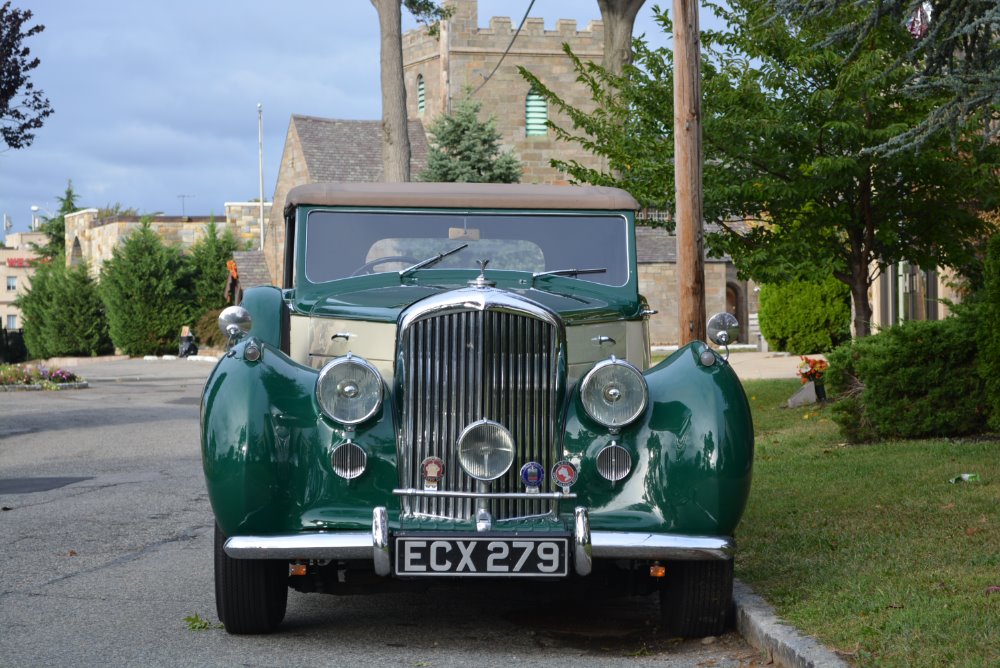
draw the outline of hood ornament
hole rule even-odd
[[[480,274],[474,279],[469,281],[468,284],[471,287],[483,288],[496,286],[496,282],[486,278],[485,273],[486,268],[490,261],[489,259],[482,259],[476,261],[480,268]]]

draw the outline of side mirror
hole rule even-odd
[[[707,333],[710,340],[717,345],[726,347],[726,355],[725,359],[728,359],[729,353],[728,347],[731,342],[735,342],[738,339],[740,331],[738,320],[731,314],[727,312],[722,312],[714,315],[708,320],[707,327]]]
[[[233,306],[226,307],[220,314],[218,320],[218,324],[223,334],[229,338],[229,348],[233,345],[241,338],[250,332],[252,324],[252,319],[248,310],[241,306]]]

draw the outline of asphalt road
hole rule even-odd
[[[657,599],[581,595],[564,587],[435,585],[424,591],[340,597],[290,592],[287,618],[277,634],[263,637],[230,637],[219,627],[214,604],[212,562],[212,516],[202,476],[198,440],[198,398],[212,363],[181,360],[97,362],[76,368],[92,384],[88,390],[0,393],[0,666],[132,665],[151,666],[507,666],[520,663],[549,666],[599,666],[720,667],[756,665],[761,657],[733,632],[711,641],[681,641],[663,636],[656,625]],[[209,628],[194,631],[185,618],[197,615]]]

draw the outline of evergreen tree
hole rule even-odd
[[[459,103],[452,114],[438,116],[427,130],[432,137],[426,168],[419,176],[420,181],[488,183],[517,183],[520,179],[522,167],[513,152],[502,152],[500,146],[501,133],[496,129],[493,117],[483,122],[478,117],[481,107],[480,103],[467,98]]]
[[[192,320],[190,274],[178,249],[166,246],[151,228],[147,218],[140,228],[129,235],[113,252],[113,257],[104,264],[101,272],[100,287],[101,296],[106,306],[111,336],[114,345],[128,355],[156,354],[176,349],[180,328]]]
[[[220,236],[213,218],[206,228],[205,236],[192,246],[187,258],[192,272],[195,306],[199,314],[226,307],[226,302],[224,295],[228,272],[226,262],[231,259],[239,244],[231,230],[226,228]]]
[[[92,356],[106,353],[112,350],[107,321],[95,281],[91,278],[85,264],[68,269],[62,262],[44,262],[37,265],[29,291],[19,297],[16,303],[23,313],[25,343],[31,357],[36,359],[60,356]]]
[[[64,261],[66,251],[65,244],[65,216],[79,210],[76,201],[76,195],[72,185],[72,181],[68,180],[67,186],[63,196],[57,198],[60,203],[58,214],[54,217],[45,219],[38,229],[46,235],[46,242],[44,246],[32,246],[40,257],[59,262]]]

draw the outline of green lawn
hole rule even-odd
[[[815,406],[790,410],[783,406],[798,386],[797,380],[748,381],[744,384],[754,412],[756,453],[750,505],[738,530],[737,574],[775,607],[782,618],[863,666],[1000,666],[1000,440],[953,439],[850,445],[843,442],[827,408]],[[962,473],[979,473],[981,482],[950,484],[949,480]]]

